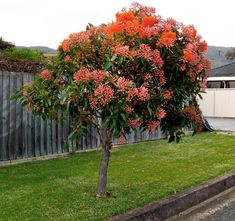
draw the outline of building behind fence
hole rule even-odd
[[[94,127],[90,127],[86,136],[81,138],[79,142],[78,141],[68,142],[68,136],[72,130],[70,120],[68,116],[64,115],[64,124],[59,124],[50,120],[42,120],[39,116],[34,116],[26,110],[26,108],[22,107],[19,102],[10,100],[10,96],[21,87],[24,83],[34,81],[35,75],[30,73],[18,73],[14,72],[0,71],[0,161],[42,156],[52,154],[58,154],[73,151],[96,148],[100,145],[99,138]],[[136,131],[138,132],[132,132],[127,138],[127,143],[131,143],[151,139],[159,139],[163,137],[163,135],[159,129],[156,132],[150,133],[146,131],[144,132]],[[113,143],[116,143],[115,139]]]

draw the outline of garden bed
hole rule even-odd
[[[4,50],[0,50],[0,70],[2,71],[21,72],[34,73],[38,73],[42,70],[45,65],[45,57],[43,52],[42,51],[34,50],[23,48],[18,48],[12,47],[12,48]]]
[[[165,140],[152,141],[119,147],[114,149],[111,157],[108,188],[112,195],[105,199],[98,199],[94,197],[96,191],[99,163],[101,154],[99,150],[87,153],[76,154],[45,161],[39,161],[16,165],[9,166],[0,168],[0,208],[1,220],[85,220],[105,220],[128,210],[162,198],[191,187],[210,179],[223,174],[235,168],[235,153],[234,149],[235,137],[212,133],[204,133],[191,137],[184,137],[180,144],[170,143]]]
[[[3,71],[20,72],[35,73],[39,73],[42,69],[43,66],[42,63],[33,61],[24,61],[17,59],[13,59],[7,58],[0,54],[0,70]]]

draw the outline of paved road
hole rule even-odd
[[[223,209],[221,210],[223,211],[219,211],[207,218],[206,221],[235,221],[235,203],[232,203],[231,205]]]
[[[235,131],[235,118],[218,118],[206,117],[207,120],[212,127],[216,129],[224,130]]]
[[[235,187],[234,187],[208,200],[185,211],[184,212],[169,219],[166,221],[235,221]]]

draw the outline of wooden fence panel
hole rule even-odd
[[[14,103],[16,103],[16,114],[15,131],[16,129],[15,137],[16,141],[15,150],[15,159],[17,158],[21,158],[23,155],[23,139],[22,134],[23,129],[22,122],[23,110],[21,105],[19,101],[18,101]],[[17,73],[16,80],[16,87],[15,89],[16,91],[19,90],[23,83],[23,75],[19,73]]]
[[[87,135],[82,137],[80,141],[76,141],[68,142],[68,137],[72,130],[71,123],[71,119],[66,114],[62,114],[64,119],[63,124],[48,120],[42,120],[39,116],[34,116],[24,107],[18,102],[10,100],[10,96],[16,91],[20,89],[22,85],[35,79],[35,75],[28,73],[19,73],[0,71],[0,161],[42,156],[49,154],[57,154],[74,151],[95,148],[100,145],[100,141],[94,126],[89,127]],[[162,138],[162,134],[159,129],[158,131],[153,133],[134,131],[127,136],[127,143],[131,143],[150,139]],[[112,142],[117,145],[117,138]]]
[[[10,117],[9,112],[10,109],[9,104],[10,81],[9,76],[10,76],[7,72],[3,72],[3,78],[2,76],[3,81],[2,86],[2,111],[3,109],[2,116],[2,158],[5,159],[9,160],[9,138],[9,117]]]
[[[0,70],[0,105],[1,103],[0,108],[0,160],[5,160],[4,155],[4,147],[5,149],[3,142],[3,104],[2,106],[3,102],[3,74]]]
[[[16,102],[12,101],[9,100],[9,96],[14,92],[17,85],[17,75],[16,73],[12,73],[9,77],[10,84],[9,85],[9,93],[8,97],[9,103],[9,110],[10,108],[9,115],[9,138],[8,136],[9,141],[9,145],[8,149],[9,155],[9,159],[11,160],[16,158],[16,150],[15,152],[16,146],[15,138],[16,136]]]
[[[35,119],[35,134],[34,138],[35,152],[35,156],[40,156],[41,154],[40,142],[41,132],[40,117],[36,116]]]
[[[54,154],[58,153],[57,144],[56,129],[57,131],[56,122],[54,121],[52,121],[52,136],[51,134],[52,142],[51,146],[52,144],[51,148],[52,146],[52,153]]]

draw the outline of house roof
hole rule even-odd
[[[232,63],[219,67],[212,69],[211,69],[210,73],[210,77],[224,77],[235,76],[235,62],[232,62]]]

